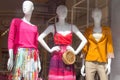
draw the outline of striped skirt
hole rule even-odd
[[[74,70],[74,66],[72,65],[68,65],[64,64],[64,62],[62,60],[62,55],[66,50],[66,46],[61,46],[61,50],[58,52],[54,52],[51,58],[50,63],[49,69],[48,80],[76,80],[76,76]]]
[[[13,79],[11,80],[21,80],[23,78],[25,80],[37,80],[38,78],[38,70],[39,56],[38,52],[33,48],[18,48],[17,53],[14,64],[13,73]]]

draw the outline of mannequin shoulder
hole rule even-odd
[[[93,30],[94,27],[92,26],[88,26],[90,27],[86,27],[86,30]]]
[[[22,20],[19,18],[14,18],[13,17],[12,22],[17,22]]]
[[[35,24],[29,23],[32,27],[33,26],[37,27]]]
[[[110,30],[110,27],[108,26],[103,26],[102,28],[105,30]]]
[[[93,26],[90,26],[86,28],[85,29],[83,33],[86,37],[93,33]]]
[[[107,34],[111,34],[111,30],[110,27],[106,26],[101,27],[103,28],[103,33]]]
[[[54,29],[55,27],[55,25],[53,24],[50,25],[49,24],[47,28],[50,29]]]
[[[111,31],[110,27],[106,26],[103,26],[102,29],[104,33],[106,33],[111,32]]]
[[[73,27],[71,28],[73,29],[77,29],[77,26],[73,24],[69,24],[69,26]]]
[[[17,25],[21,22],[23,21],[19,18],[14,18],[11,20],[11,24]]]
[[[93,26],[88,26],[90,27],[85,28],[85,32],[89,32],[93,31]]]
[[[50,32],[54,32],[54,27],[55,29],[54,24],[50,24],[52,25],[47,25],[49,26],[45,29],[46,30],[44,31],[49,33]]]
[[[76,25],[72,24],[71,25],[73,33],[74,32],[79,32],[77,31],[81,32],[80,31]]]
[[[54,27],[54,24],[50,24],[50,25],[47,26],[49,27]]]
[[[73,24],[69,24],[69,26],[76,27],[77,27],[77,26]]]

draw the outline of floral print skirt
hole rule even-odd
[[[13,75],[12,80],[37,80],[38,78],[38,66],[39,58],[37,50],[33,48],[18,48],[17,53],[15,59],[13,71]]]

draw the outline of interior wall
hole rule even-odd
[[[120,30],[120,0],[111,0],[110,4],[110,8],[111,12],[110,10],[111,20],[111,26],[113,38],[114,49],[115,57],[112,62],[112,70],[110,76],[110,80],[119,80],[120,78],[120,68],[119,70],[120,66],[120,36],[119,38]]]
[[[65,6],[66,5],[68,9],[67,21],[70,23],[71,23],[71,11],[72,7],[76,2],[76,0],[66,0],[65,4],[66,2]],[[74,17],[74,19],[75,19],[75,18]]]
[[[1,55],[1,46],[0,47],[0,55]],[[2,56],[1,56],[0,57],[0,63],[1,61]],[[0,39],[0,45],[1,43],[1,37]],[[0,32],[0,34],[1,34],[1,33]]]
[[[109,12],[108,14],[109,10],[108,6],[107,6],[103,8],[102,9],[102,24],[108,26],[109,24],[109,19],[108,21],[109,17]]]

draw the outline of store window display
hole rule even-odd
[[[24,78],[24,80],[37,80],[38,76],[38,71],[39,73],[41,69],[40,58],[39,60],[38,43],[38,35],[39,35],[37,26],[33,24],[30,22],[33,10],[34,10],[34,6],[33,2],[32,2],[28,0],[27,0],[23,2],[22,8],[24,15],[24,17],[22,19],[18,18],[14,18],[11,23],[8,37],[8,45],[9,53],[9,57],[7,65],[7,67],[9,71],[13,70],[12,79],[13,80],[22,80],[20,79]],[[14,55],[15,57],[15,63],[14,60]]]
[[[94,27],[88,27],[85,31],[85,35],[88,41],[88,42],[83,49],[82,55],[80,56],[84,59],[83,60],[81,71],[81,73],[84,77],[86,74],[86,80],[95,80],[94,77],[97,70],[97,72],[100,78],[100,80],[108,80],[108,75],[110,74],[111,70],[111,64],[112,58],[114,58],[113,46],[112,41],[112,36],[111,32],[110,27],[102,26],[101,23],[102,17],[102,13],[101,9],[95,8],[92,12],[92,17],[94,21]]]
[[[48,26],[43,33],[42,32],[38,38],[38,40],[45,49],[50,53],[51,53],[51,58],[49,68],[48,80],[76,80],[76,74],[75,76],[74,66],[72,65],[68,65],[64,64],[63,60],[62,62],[62,57],[63,53],[67,50],[71,50],[76,55],[80,52],[86,43],[87,41],[86,39],[78,29],[75,25],[67,23],[65,20],[66,16],[67,18],[67,13],[68,11],[66,6],[65,5],[61,5],[57,7],[56,11],[58,19],[58,20],[59,21],[54,24]],[[71,46],[72,42],[72,33],[75,33],[77,36],[81,41],[81,42],[77,48],[76,50]],[[53,35],[54,41],[54,45],[51,49],[45,41],[44,38],[49,34],[52,33]]]

